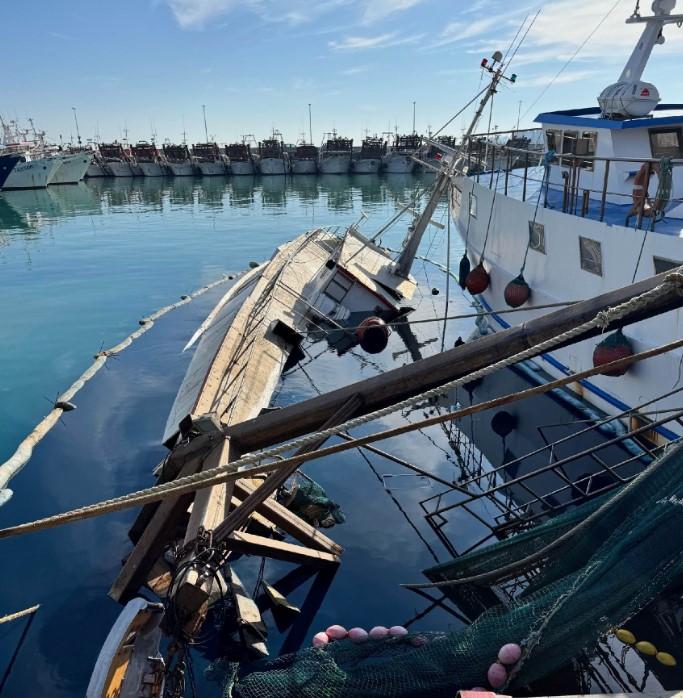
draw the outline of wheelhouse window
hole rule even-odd
[[[597,141],[597,132],[588,131],[584,131],[577,140],[575,154],[581,156],[585,156],[594,157],[596,153]],[[585,160],[581,162],[581,167],[588,170],[593,170],[593,160]]]
[[[677,158],[683,158],[681,128],[670,128],[668,129],[651,129],[649,132],[652,154],[656,158],[668,157]]]

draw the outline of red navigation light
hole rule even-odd
[[[481,67],[486,68],[488,64],[488,60],[487,58],[483,58],[481,62]]]

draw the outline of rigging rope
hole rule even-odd
[[[670,272],[661,284],[612,308],[598,312],[592,319],[536,345],[471,373],[401,401],[359,417],[351,419],[337,426],[310,433],[281,445],[255,452],[230,463],[132,493],[27,523],[17,525],[0,530],[0,538],[36,531],[167,498],[259,473],[267,473],[290,465],[318,458],[379,440],[410,431],[428,424],[435,424],[457,418],[453,413],[430,418],[417,426],[408,424],[381,433],[359,438],[351,444],[339,444],[265,464],[261,462],[302,446],[308,446],[351,429],[361,426],[432,399],[440,397],[443,393],[517,363],[545,353],[559,345],[569,343],[578,336],[591,330],[602,329],[636,311],[642,311],[660,296],[673,292],[683,296],[683,275],[679,272]],[[655,356],[683,345],[683,339],[612,363],[614,367],[628,365],[632,362]],[[549,385],[557,387],[603,371],[606,366],[600,366],[540,387],[544,389]],[[470,413],[469,408],[459,415]],[[524,390],[525,396],[533,393]]]

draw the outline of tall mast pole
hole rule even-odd
[[[311,145],[313,144],[312,131],[312,120],[311,109],[311,105],[309,102],[308,106],[309,118],[309,141]]]
[[[415,134],[416,132],[416,103],[417,102],[413,101],[413,114],[412,133]]]
[[[77,142],[80,147],[82,143],[81,138],[77,116],[76,108],[72,107],[77,135]]]
[[[205,133],[205,142],[208,143],[209,141],[208,136],[208,132],[206,118],[206,105],[202,104],[203,113],[203,117]]]
[[[488,102],[495,93],[498,85],[505,76],[503,75],[502,54],[497,51],[493,56],[492,66],[488,67],[486,58],[481,65],[492,74],[491,82],[480,102],[476,112],[463,138],[460,146],[452,158],[451,162],[439,174],[431,196],[422,214],[411,228],[410,235],[398,259],[395,273],[400,276],[408,277],[424,233],[450,181],[452,176],[461,165],[461,155],[467,147],[468,142],[478,123]],[[513,82],[517,79],[514,74],[509,80]],[[495,68],[497,63],[499,67]]]

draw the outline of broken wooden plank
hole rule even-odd
[[[229,571],[229,581],[235,605],[237,620],[243,640],[249,648],[263,656],[267,656],[268,652],[265,642],[267,635],[267,628],[262,619],[261,614],[255,602],[247,593],[240,579],[231,567]]]
[[[178,522],[182,520],[193,497],[191,493],[164,500],[159,505],[109,591],[109,596],[116,601],[120,602],[129,599],[145,581],[153,565],[161,555],[166,545],[171,539]],[[200,467],[200,459],[193,459],[186,464],[181,472],[181,476],[193,475]]]
[[[262,537],[236,530],[225,539],[225,543],[228,548],[234,551],[256,556],[270,558],[300,564],[306,564],[319,567],[340,564],[339,556],[277,540]]]
[[[335,555],[341,555],[343,551],[342,547],[318,529],[306,522],[273,498],[269,498],[257,505],[256,511],[273,524],[287,533],[305,545]],[[237,496],[242,497],[244,501],[257,490],[250,482],[242,479],[235,482],[235,489]]]
[[[264,579],[260,582],[273,608],[285,611],[289,613],[298,614],[300,613],[300,609],[296,606],[290,603],[287,598],[274,587],[269,584]]]
[[[215,540],[220,541],[234,531],[242,526],[248,519],[251,513],[280,487],[294,474],[300,465],[297,461],[285,468],[273,473],[264,481],[262,485],[253,491],[238,508],[233,511],[215,530]],[[358,395],[353,395],[322,425],[321,429],[326,429],[342,423],[351,417],[361,407],[362,401]],[[298,449],[295,455],[299,455],[316,450],[326,442],[327,438],[319,438],[313,442]]]

